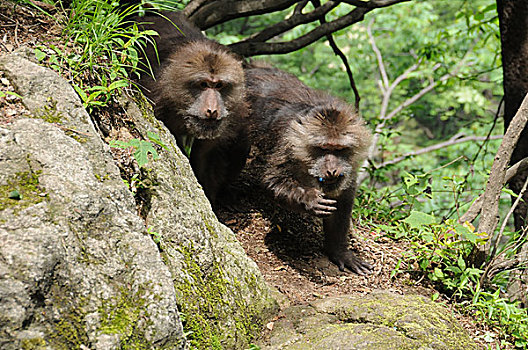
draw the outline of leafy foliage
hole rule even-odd
[[[90,110],[108,105],[113,96],[131,84],[129,76],[133,74],[139,74],[143,71],[139,64],[139,51],[147,45],[153,43],[152,36],[157,35],[155,31],[139,29],[136,23],[126,19],[138,11],[138,6],[120,7],[118,2],[110,2],[103,0],[90,1],[80,0],[73,0],[70,6],[57,20],[62,29],[62,45],[51,44],[47,47],[41,46],[35,49],[35,56],[38,61],[44,62],[62,74],[70,78],[85,107]]]
[[[150,153],[154,161],[159,158],[159,156],[153,144],[155,144],[165,149],[168,149],[161,140],[157,134],[151,132],[147,132],[147,136],[149,141],[137,139],[132,139],[126,142],[119,140],[113,140],[109,143],[111,147],[120,148],[130,148],[130,147],[134,149],[134,158],[137,162],[139,167],[145,166],[148,162],[148,156]]]

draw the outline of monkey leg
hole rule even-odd
[[[239,175],[245,163],[249,150],[249,143],[242,136],[238,142],[223,140],[195,140],[192,148],[190,160],[193,170],[206,195],[214,208],[216,207],[219,196],[226,196],[226,191],[229,195],[230,185]]]
[[[329,217],[323,219],[323,223],[325,235],[325,251],[330,260],[338,266],[342,272],[346,268],[360,275],[364,275],[370,273],[373,269],[372,265],[364,261],[358,257],[348,248],[349,242],[348,237],[348,233],[350,226],[350,214],[352,209],[354,198],[354,189],[350,189],[343,192],[339,197],[337,201],[337,211]]]

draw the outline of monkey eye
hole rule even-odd
[[[204,89],[208,88],[208,83],[206,81],[202,81],[199,83],[199,87],[202,89]]]
[[[218,82],[214,85],[214,86],[215,89],[219,89],[218,90],[223,88],[224,86],[224,84],[220,81]]]

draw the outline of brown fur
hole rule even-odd
[[[260,179],[264,186],[268,188],[279,203],[291,210],[309,213],[323,218],[326,253],[342,270],[346,267],[359,274],[367,273],[372,267],[358,258],[348,249],[348,233],[350,225],[350,215],[355,195],[357,170],[365,156],[370,142],[370,133],[352,106],[326,93],[309,88],[292,75],[270,67],[251,67],[246,70],[248,96],[252,109],[250,119],[252,127],[251,138],[258,156],[266,165]]]
[[[194,140],[190,157],[191,165],[208,198],[214,204],[220,190],[236,177],[243,167],[249,148],[247,137],[247,119],[248,109],[245,93],[245,80],[241,60],[223,46],[206,38],[200,31],[181,14],[166,12],[162,14],[169,18],[172,23],[159,16],[151,16],[136,20],[142,22],[142,29],[152,29],[160,33],[156,40],[158,56],[152,47],[148,48],[143,58],[145,65],[149,62],[155,77],[144,74],[140,81],[145,94],[153,103],[156,117],[162,121],[176,137],[179,146],[183,151],[187,145],[187,140]]]

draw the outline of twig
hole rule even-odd
[[[355,83],[354,77],[346,56],[338,46],[333,37],[331,33],[326,36],[331,47],[336,55],[340,57],[344,65],[349,79],[350,85],[354,93],[355,99],[355,106],[356,112],[359,112],[360,95]],[[312,1],[315,7],[320,7],[321,5],[319,0]],[[326,19],[325,19],[324,15],[319,18],[320,23],[322,24],[326,23]]]
[[[459,222],[463,223],[467,221],[467,222],[471,222],[475,220],[475,218],[479,215],[482,208],[483,194],[481,194],[464,214],[460,217]],[[521,160],[509,168],[506,173],[505,178],[505,183],[509,182],[511,178],[515,176],[528,169],[528,157]]]
[[[385,162],[384,162],[375,167],[380,168],[400,162],[410,157],[416,156],[443,148],[449,146],[471,141],[480,141],[501,139],[503,135],[495,135],[490,137],[486,136],[471,136],[460,138],[451,138],[450,140],[426,147],[416,151],[410,152],[401,156]]]
[[[385,67],[381,53],[376,44],[372,32],[372,25],[375,20],[374,18],[370,20],[367,27],[367,31],[369,38],[369,42],[376,56],[378,62],[378,66],[382,78],[381,82],[382,92],[384,95],[389,86],[389,82]]]
[[[495,242],[493,249],[490,256],[492,257],[495,255],[499,242],[503,235],[505,228],[510,217],[513,213],[515,209],[521,201],[524,194],[528,185],[528,177],[527,177],[520,192],[519,192],[518,196],[511,207],[509,211],[504,219]]]

